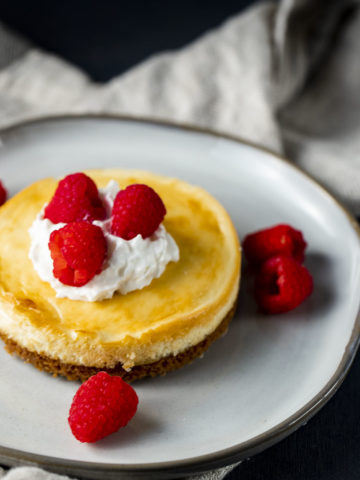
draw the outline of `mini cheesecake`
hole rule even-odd
[[[16,195],[0,208],[0,230],[2,234],[0,245],[0,334],[9,353],[14,353],[42,370],[74,380],[83,380],[101,370],[122,376],[127,382],[147,376],[161,375],[184,365],[201,355],[215,339],[224,334],[234,313],[239,287],[241,253],[237,234],[228,213],[212,196],[203,189],[178,180],[140,171],[114,169],[110,170],[94,170],[86,172],[101,189],[114,179],[122,189],[133,183],[147,184],[159,194],[165,204],[167,212],[163,224],[179,246],[180,261],[169,263],[161,277],[153,280],[149,286],[123,295],[117,293],[110,299],[94,302],[89,302],[56,297],[56,293],[49,284],[40,280],[29,257],[30,241],[29,228],[44,205],[50,201],[57,186],[57,180],[49,178],[38,181]]]

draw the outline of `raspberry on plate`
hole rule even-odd
[[[299,305],[312,293],[313,287],[313,282],[312,277],[308,270],[291,257],[281,256],[276,256],[265,261],[262,265],[255,280],[255,299],[259,306],[265,313],[274,314],[286,312],[295,308]]]
[[[256,265],[273,256],[280,255],[291,257],[301,263],[304,261],[304,253],[307,245],[304,239],[301,231],[295,229],[289,225],[284,224],[280,224],[275,226],[255,232],[246,236],[243,242],[243,247],[244,253],[249,263]]]
[[[102,267],[107,251],[107,246],[105,238],[101,228],[85,221],[70,223],[63,227],[50,233],[49,246],[51,257],[53,261],[53,272],[55,277],[60,280],[63,284],[78,287],[87,283],[97,274],[101,272]]]
[[[102,371],[89,378],[86,382],[81,385],[74,397],[72,403],[69,413],[68,421],[73,435],[81,442],[95,442],[127,425],[136,412],[138,404],[138,397],[134,389],[119,377],[112,376]]]
[[[140,233],[144,239],[151,236],[157,229],[162,221],[166,213],[165,207],[160,197],[151,187],[141,184],[133,184],[122,190],[120,190],[115,199],[112,212],[112,216],[111,233],[126,240],[130,240]]]
[[[1,181],[0,182],[0,206],[4,204],[7,198],[7,192],[3,185]]]
[[[92,221],[105,219],[106,214],[106,210],[100,199],[97,187],[93,180],[83,173],[76,173],[67,176],[60,181],[54,194],[50,202],[45,209],[44,213],[44,217],[49,219],[54,223],[66,223],[84,220]]]

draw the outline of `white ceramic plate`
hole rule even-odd
[[[139,411],[128,427],[94,445],[81,444],[74,439],[67,425],[68,408],[79,384],[53,378],[0,350],[0,460],[6,464],[36,463],[50,469],[93,478],[137,478],[142,476],[160,478],[200,471],[241,459],[274,443],[300,426],[324,404],[340,384],[353,358],[359,339],[360,267],[359,233],[354,221],[331,196],[306,176],[286,162],[269,153],[247,144],[206,133],[151,123],[109,118],[74,118],[40,121],[21,125],[1,132],[0,175],[13,194],[39,178],[52,175],[58,177],[71,172],[100,167],[124,167],[144,169],[180,178],[204,187],[219,199],[230,213],[241,239],[246,233],[280,222],[288,223],[302,230],[309,244],[306,263],[313,275],[315,287],[312,297],[293,312],[279,316],[263,316],[257,312],[245,278],[242,284],[239,312],[231,324],[229,333],[214,344],[201,360],[161,378],[141,381],[134,385],[140,399]]]

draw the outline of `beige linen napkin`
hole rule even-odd
[[[101,112],[127,114],[194,124],[242,137],[286,155],[327,187],[350,207],[354,213],[360,214],[360,98],[358,94],[360,73],[360,45],[358,0],[283,0],[279,3],[263,2],[231,19],[219,28],[210,32],[180,51],[156,55],[117,78],[103,85],[92,83],[84,73],[60,59],[34,48],[4,28],[0,28],[0,127],[34,116],[78,112]]]
[[[294,162],[307,171],[345,202],[354,214],[360,214],[360,37],[360,16],[357,0],[283,0],[278,3],[268,2],[260,3],[233,18],[180,51],[163,53],[149,59],[117,78],[105,84],[93,84],[83,72],[59,58],[39,50],[0,25],[0,127],[42,115],[72,113],[107,113],[124,114],[198,125],[244,138],[288,156]],[[49,480],[64,478],[32,467],[23,467],[0,473],[4,480],[36,479]],[[199,480],[221,480],[232,467],[199,476]]]

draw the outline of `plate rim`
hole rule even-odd
[[[61,458],[32,453],[21,450],[0,446],[0,462],[8,462],[12,465],[30,464],[52,469],[56,471],[78,475],[82,473],[100,475],[106,474],[106,478],[111,478],[112,474],[119,476],[132,474],[139,478],[146,474],[169,475],[176,476],[208,470],[238,462],[267,448],[288,436],[304,424],[324,406],[336,392],[344,380],[354,359],[360,343],[360,301],[350,338],[346,346],[342,357],[335,371],[324,387],[309,401],[290,416],[275,426],[249,440],[215,452],[185,459],[170,461],[139,464],[121,464],[92,462],[76,460],[68,460]],[[100,113],[71,113],[57,115],[33,116],[21,121],[14,122],[0,130],[0,136],[27,126],[58,121],[91,120],[110,120],[122,122],[128,122],[170,128],[181,131],[207,135],[245,145],[261,151],[273,157],[302,176],[332,201],[334,205],[343,212],[357,236],[360,245],[360,226],[350,211],[323,186],[306,172],[286,158],[270,149],[241,137],[186,123],[175,122],[149,117]]]

